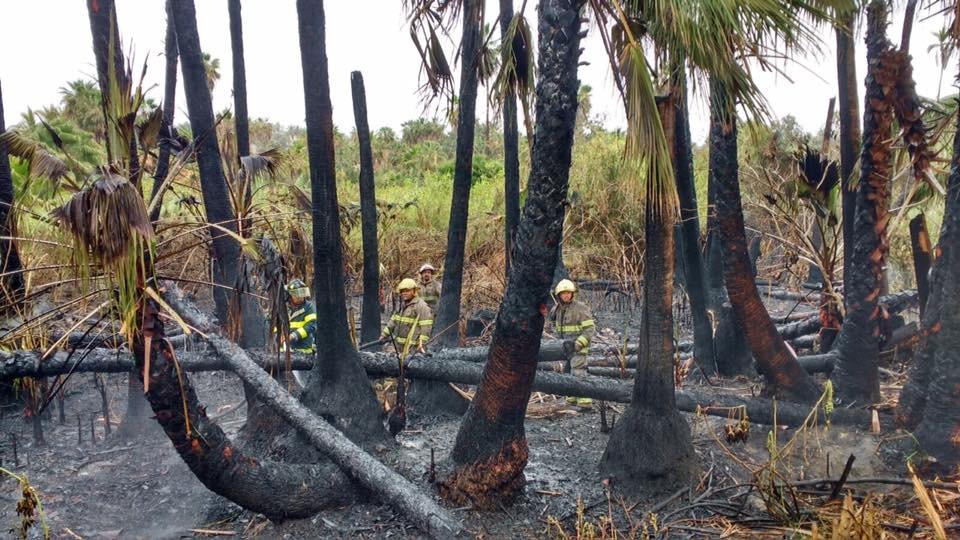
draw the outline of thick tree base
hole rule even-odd
[[[469,406],[469,402],[452,388],[449,383],[429,380],[410,381],[409,389],[406,397],[408,410],[417,417],[445,416],[454,417],[462,416]]]
[[[714,338],[717,368],[720,374],[727,377],[733,377],[738,375],[755,376],[756,370],[752,354],[744,337],[744,333],[739,329],[732,306],[728,302],[724,302],[719,310],[716,332]]]
[[[438,483],[439,494],[446,500],[457,505],[471,505],[480,510],[499,510],[502,506],[510,503],[516,495],[520,493],[527,482],[523,473],[528,458],[528,447],[525,438],[512,439],[497,453],[491,457],[473,462],[461,467],[455,466],[452,472],[445,474],[445,478]]]
[[[647,494],[671,491],[690,482],[697,468],[697,459],[694,453],[689,425],[678,411],[651,410],[631,405],[614,427],[600,463],[600,472],[605,477],[610,478],[615,489],[625,494]]]

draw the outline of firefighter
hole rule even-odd
[[[588,307],[581,302],[574,299],[576,288],[575,284],[567,279],[563,279],[556,285],[555,292],[558,302],[549,316],[556,334],[559,339],[573,341],[576,353],[571,360],[571,370],[574,376],[586,376],[587,358],[590,342],[596,332],[595,323]],[[566,397],[567,403],[586,408],[592,407],[592,399],[586,398]]]
[[[436,269],[429,263],[425,263],[419,268],[420,282],[420,295],[424,302],[430,307],[431,311],[435,313],[437,309],[437,305],[441,294],[441,286],[440,282],[435,280]]]
[[[309,299],[310,293],[309,289],[301,279],[293,279],[286,287],[288,306],[288,316],[290,332],[287,341],[291,350],[306,354],[312,354],[316,352],[315,341],[315,335],[317,327],[317,317],[315,305]]]
[[[399,307],[391,317],[381,336],[381,341],[386,342],[392,340],[400,350],[416,350],[425,354],[425,346],[431,334],[433,325],[433,314],[430,308],[418,294],[418,285],[412,278],[405,278],[397,285],[397,291],[401,299]]]

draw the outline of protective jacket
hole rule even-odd
[[[420,291],[419,295],[428,306],[432,312],[436,312],[437,307],[441,292],[441,282],[435,278],[428,283],[420,282]]]
[[[289,314],[289,326],[292,338],[290,345],[291,349],[298,352],[307,353],[314,353],[316,349],[315,344],[315,336],[317,328],[317,316],[315,306],[311,301],[306,301]]]
[[[402,347],[406,345],[409,339],[411,348],[426,344],[432,331],[433,325],[433,314],[429,306],[418,295],[407,302],[402,302],[399,308],[391,317],[387,325],[382,332],[382,338],[393,338],[398,346]]]
[[[586,356],[590,343],[596,332],[595,323],[588,307],[581,302],[574,300],[567,304],[558,302],[550,316],[553,325],[558,338],[564,340],[573,340],[576,345],[578,354]]]

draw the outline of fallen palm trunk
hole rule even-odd
[[[538,361],[539,363],[552,362],[562,362],[567,361],[574,355],[573,343],[557,340],[542,340]],[[459,348],[445,349],[434,354],[434,358],[446,360],[450,360],[480,363],[486,363],[489,347],[468,347],[466,348]]]
[[[195,306],[184,299],[179,290],[172,288],[165,298],[178,313],[196,327],[208,332],[206,339],[218,356],[226,361],[232,369],[260,399],[285,419],[315,446],[372,493],[401,512],[426,533],[439,538],[453,537],[463,531],[462,526],[434,501],[406,479],[372,457],[338,430],[313,413],[293,397],[250,358],[245,351],[235,344],[219,336]],[[397,369],[396,360],[383,354],[382,359]]]
[[[587,397],[621,403],[630,403],[633,385],[597,377],[577,377],[569,375],[538,371],[533,382],[532,390],[558,395]],[[773,401],[765,398],[745,398],[736,396],[714,395],[704,391],[691,389],[677,392],[676,397],[678,409],[689,412],[701,411],[707,414],[726,417],[731,408],[745,407],[750,420],[755,423],[773,424]],[[478,384],[483,367],[479,364],[453,361],[439,362],[435,359],[417,357],[404,366],[407,378],[418,378],[465,384]],[[377,377],[397,376],[397,362],[385,354],[361,354],[360,360],[369,375]],[[776,404],[777,425],[800,426],[811,412],[811,407],[778,400]],[[867,410],[837,409],[829,417],[833,424],[856,425],[866,428],[870,426],[871,412]]]
[[[598,356],[594,356],[588,357],[588,364],[590,367],[607,368],[635,368],[637,364],[637,356],[634,354],[626,357],[621,365],[621,359],[614,357],[606,356],[602,357]],[[692,358],[694,354],[687,352],[681,352],[678,359],[682,361]]]

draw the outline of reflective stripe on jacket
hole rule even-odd
[[[432,331],[433,323],[433,315],[428,305],[418,296],[401,306],[391,317],[382,333],[382,337],[392,337],[400,347],[407,343],[408,337],[412,340],[410,346],[414,347],[425,344],[428,340]]]
[[[289,315],[289,325],[291,333],[295,338],[290,344],[291,349],[299,352],[310,353],[315,352],[315,337],[317,326],[317,316],[315,307],[312,302],[306,301]]]
[[[590,342],[596,332],[595,322],[588,307],[581,302],[575,300],[568,304],[558,303],[551,314],[550,318],[558,338],[562,340],[573,340],[580,347],[579,354],[587,354]]]

